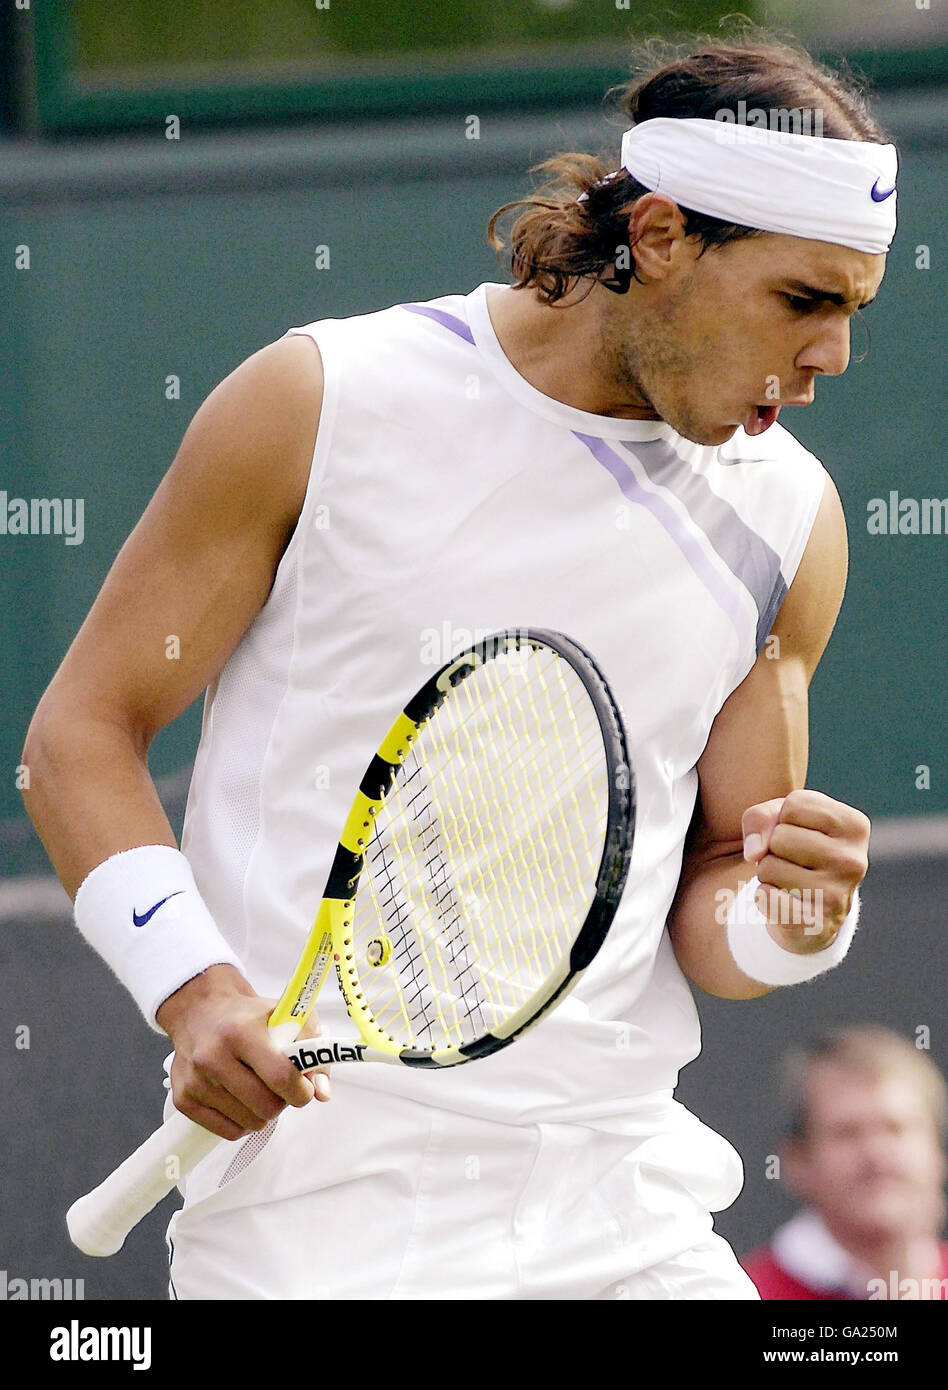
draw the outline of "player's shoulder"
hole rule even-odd
[[[211,391],[201,408],[202,413],[225,415],[247,431],[244,437],[249,442],[256,433],[285,435],[301,424],[308,429],[321,404],[324,380],[323,367],[318,347],[313,340],[300,336],[283,336],[250,353]]]
[[[242,359],[204,398],[189,424],[170,473],[175,505],[183,514],[190,511],[206,520],[211,514],[232,525],[231,508],[243,506],[248,524],[283,535],[296,522],[306,490],[322,406],[323,380],[319,354],[314,344],[303,339],[280,339],[267,344]],[[248,510],[242,503],[249,496],[255,497],[255,506]]]
[[[374,342],[384,343],[399,339],[421,342],[429,340],[443,345],[447,331],[454,330],[455,336],[470,340],[468,292],[456,292],[416,300],[408,298],[377,308],[343,316],[325,317],[287,329],[288,334],[335,347],[356,341],[364,348]]]
[[[297,394],[321,397],[324,379],[323,365],[317,342],[311,337],[303,334],[287,333],[267,344],[245,358],[233,375],[249,388],[264,387],[266,392],[258,398],[258,408],[278,413],[287,396]]]
[[[318,346],[313,340],[302,336],[284,335],[247,356],[216,389],[209,400],[219,393],[230,418],[248,450],[258,446],[264,456],[274,457],[281,449],[292,449],[299,440],[307,444],[311,453],[312,438],[321,410],[324,386],[324,370]]]

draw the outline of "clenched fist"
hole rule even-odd
[[[767,918],[769,934],[783,949],[800,954],[815,953],[831,945],[851,909],[854,892],[867,873],[870,821],[864,813],[817,791],[802,788],[782,797],[749,807],[741,817],[745,859],[755,866],[761,886],[756,895],[757,906]]]

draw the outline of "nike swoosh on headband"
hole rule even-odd
[[[149,910],[140,916],[133,908],[133,922],[136,927],[140,927],[144,926],[161,906],[175,896],[179,896],[185,890],[179,890],[156,902]]]
[[[895,191],[895,186],[886,191],[882,192],[877,191],[880,180],[878,177],[870,191],[873,201],[878,202],[886,201]]]

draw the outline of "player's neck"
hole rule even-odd
[[[515,290],[511,287],[487,291],[488,312],[500,346],[517,372],[534,388],[568,406],[594,414],[621,418],[653,420],[660,418],[644,398],[628,399],[628,388],[619,389],[595,365],[601,360],[601,296],[611,292],[595,287],[584,300],[585,284],[555,307],[541,303],[533,289]]]

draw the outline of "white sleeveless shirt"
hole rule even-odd
[[[345,816],[367,763],[396,714],[436,666],[477,637],[508,627],[550,627],[577,639],[597,659],[624,712],[639,794],[632,869],[615,923],[599,956],[561,1007],[507,1051],[446,1073],[354,1065],[337,1069],[348,1085],[387,1089],[428,1104],[516,1124],[563,1120],[615,1129],[658,1092],[668,1095],[701,1046],[696,1009],[665,932],[697,791],[696,765],[720,707],[751,669],[797,569],[824,492],[824,467],[777,423],[756,439],[739,430],[724,447],[701,447],[663,423],[598,416],[568,406],[537,391],[513,368],[493,332],[484,283],[472,292],[289,329],[315,339],[324,369],[324,398],[305,503],[266,604],[208,692],[182,843],[211,912],[260,994],[279,996],[312,923]],[[326,1035],[354,1034],[331,976],[317,1005]]]

